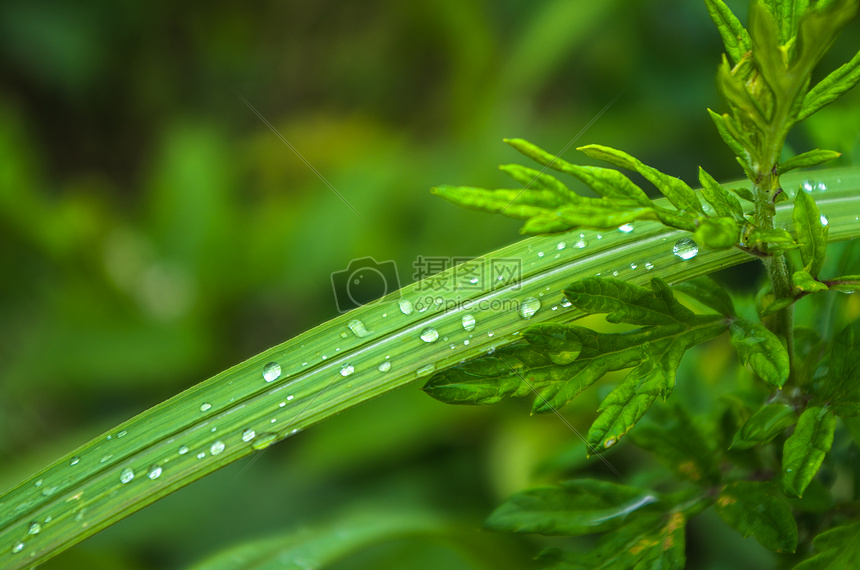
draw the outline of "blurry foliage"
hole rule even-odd
[[[718,104],[712,81],[721,44],[700,2],[615,0],[364,2],[309,1],[253,3],[76,2],[10,0],[0,4],[0,483],[6,488],[65,451],[116,423],[245,358],[336,314],[328,276],[361,255],[397,261],[402,284],[410,283],[416,255],[475,256],[515,239],[516,223],[458,209],[433,198],[426,189],[445,179],[492,187],[504,178],[485,167],[517,156],[496,141],[515,134],[559,151],[620,91],[624,94],[581,138],[627,149],[647,163],[695,183],[697,157],[712,157],[705,166],[717,179],[737,175],[703,107]],[[476,528],[493,506],[516,489],[584,467],[581,442],[556,418],[523,422],[517,401],[489,410],[450,410],[409,388],[345,414],[254,460],[229,467],[177,493],[52,560],[45,568],[177,567],[207,557],[217,546],[290,530],[296,522],[329,519],[353,502],[429,506],[464,529]],[[367,551],[344,568],[372,567],[527,568],[536,542],[552,547],[552,540],[463,532],[453,547],[420,537]],[[798,147],[839,148],[843,165],[860,161],[857,91],[809,121]],[[702,544],[720,526],[706,517],[692,526],[688,547],[690,564],[755,568],[768,555],[757,545],[726,534],[717,552]],[[678,395],[692,403],[720,397],[731,356],[705,344],[678,372],[708,378],[707,383],[679,383]],[[233,90],[242,94],[363,214],[360,219],[240,102]],[[572,419],[595,402],[581,401],[566,412],[579,430],[590,418]],[[584,466],[598,477],[607,466],[592,458]],[[832,61],[848,59],[837,47]]]

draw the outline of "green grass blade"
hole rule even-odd
[[[9,569],[29,567],[42,562],[147,505],[209,473],[352,406],[406,384],[431,372],[512,342],[526,326],[542,322],[569,322],[582,315],[562,302],[561,290],[573,281],[598,274],[613,275],[636,284],[645,284],[654,276],[673,284],[751,259],[739,250],[703,251],[685,261],[671,253],[675,242],[690,235],[652,223],[638,222],[632,233],[583,231],[527,239],[481,258],[487,265],[505,259],[522,259],[522,278],[518,287],[503,286],[489,292],[452,290],[453,281],[462,275],[455,269],[407,287],[374,303],[332,320],[229,369],[148,410],[82,446],[0,496],[0,568]],[[814,194],[822,213],[830,219],[830,242],[860,237],[860,168],[815,172],[816,180],[827,184],[828,191]],[[442,302],[404,315],[397,301],[408,300],[417,308],[427,296],[438,297]],[[522,317],[517,305],[530,297],[541,304],[528,320]],[[778,205],[778,224],[791,227],[791,201]],[[269,362],[278,362],[282,374],[272,382],[265,381],[262,371]],[[783,178],[784,188],[799,188],[804,173],[793,173]],[[433,342],[422,341],[422,333],[432,327],[439,337]],[[467,314],[475,320],[471,331],[462,325]],[[445,291],[424,288],[431,283],[449,288]],[[529,313],[536,308],[535,302],[528,302]]]

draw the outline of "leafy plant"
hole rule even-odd
[[[827,105],[860,81],[860,54],[812,87],[812,73],[840,31],[857,13],[858,2],[752,1],[747,31],[722,0],[706,0],[706,4],[727,48],[717,74],[717,85],[729,109],[724,115],[709,111],[718,131],[749,179],[752,187],[728,190],[700,168],[701,196],[682,181],[651,168],[624,152],[594,144],[578,148],[587,156],[641,175],[666,197],[671,206],[655,204],[641,188],[619,171],[572,164],[519,139],[506,142],[544,167],[541,171],[511,166],[502,169],[525,187],[517,191],[444,186],[433,191],[458,205],[526,220],[522,233],[562,232],[580,228],[604,230],[647,219],[692,234],[684,248],[737,249],[762,261],[769,279],[762,292],[759,316],[739,319],[729,293],[705,276],[671,287],[655,276],[647,289],[612,277],[589,277],[566,286],[564,296],[585,314],[606,314],[606,322],[640,327],[620,332],[600,332],[576,325],[536,325],[523,332],[523,340],[496,353],[436,373],[423,388],[432,397],[451,404],[491,404],[509,396],[535,396],[532,413],[555,412],[610,372],[632,369],[605,397],[585,439],[589,455],[612,449],[631,429],[635,445],[654,454],[683,482],[674,495],[585,479],[570,481],[556,487],[523,491],[513,496],[490,516],[486,526],[495,530],[569,536],[607,532],[590,552],[568,552],[550,548],[539,555],[553,568],[684,568],[683,529],[691,517],[712,505],[727,524],[774,552],[808,552],[811,546],[799,544],[798,524],[788,499],[804,497],[831,449],[839,420],[860,415],[860,373],[854,323],[840,332],[795,330],[794,307],[800,298],[832,289],[854,292],[858,275],[822,279],[830,225],[807,190],[786,188],[779,177],[790,170],[815,166],[839,157],[839,152],[817,149],[783,160],[785,140],[792,126]],[[657,400],[670,397],[683,353],[728,331],[740,363],[772,390],[757,407],[742,407],[740,424],[694,421],[682,407],[670,406],[661,411],[673,428],[635,427]],[[845,504],[803,529],[821,553],[800,565],[805,568],[836,568],[831,537],[852,533],[858,516],[851,495]],[[577,195],[545,171],[549,169],[571,175],[587,185],[598,197]],[[792,199],[793,233],[773,222],[778,203]],[[706,434],[731,430],[731,448],[712,447]],[[679,302],[675,290],[717,313],[697,314]],[[838,562],[838,568],[858,565],[857,554],[849,551]],[[794,271],[790,251],[797,250],[800,269]],[[802,350],[795,342],[796,333],[808,340]],[[858,474],[856,463],[842,467]],[[755,455],[734,453],[749,448]]]
[[[710,116],[749,180],[725,186],[700,169],[701,192],[621,151],[595,144],[580,148],[587,156],[637,174],[665,196],[657,200],[617,169],[574,165],[518,138],[507,142],[544,168],[502,167],[523,189],[492,190],[441,185],[434,192],[459,205],[525,220],[524,233],[542,234],[392,294],[260,354],[112,429],[0,496],[0,560],[0,567],[21,568],[37,564],[188,483],[356,404],[420,378],[429,378],[423,390],[447,403],[482,404],[534,394],[533,413],[556,413],[571,400],[615,381],[617,371],[630,370],[606,395],[585,439],[589,456],[618,451],[624,437],[655,457],[662,467],[648,466],[612,481],[583,476],[515,494],[486,519],[490,530],[576,537],[601,534],[594,542],[555,543],[537,556],[548,568],[684,567],[687,525],[711,509],[732,528],[771,549],[808,568],[850,567],[858,552],[838,545],[857,536],[856,490],[834,484],[834,476],[860,477],[853,455],[857,443],[860,390],[855,324],[837,332],[837,317],[816,329],[795,326],[795,309],[846,310],[829,291],[854,292],[860,279],[849,249],[837,265],[826,256],[828,243],[859,237],[860,175],[855,169],[819,173],[827,192],[813,194],[802,171],[839,156],[835,151],[816,150],[783,159],[784,143],[791,127],[839,97],[860,80],[860,54],[811,87],[813,70],[858,8],[857,0],[753,2],[748,32],[721,0],[705,1],[728,51],[716,76],[729,112]],[[263,558],[298,564],[305,555],[329,562],[362,545],[410,533],[440,533],[435,512],[395,517],[377,510],[352,516],[340,531],[328,527],[250,544],[214,557],[201,567],[227,566],[238,555],[249,564]],[[682,356],[716,344],[726,331],[738,357],[737,389],[700,411],[674,391],[676,376],[691,385]],[[450,293],[459,273],[481,263],[510,258],[527,260],[519,282],[500,282],[490,291]],[[704,275],[751,260],[760,260],[769,278],[754,303],[744,294],[730,293]],[[574,176],[596,195],[578,194],[547,173],[549,169]],[[609,329],[568,324],[587,315],[606,315]],[[517,310],[499,311],[479,303],[487,299],[518,304]],[[419,306],[430,285],[441,292],[430,306]],[[462,343],[456,353],[438,341],[447,337]],[[851,451],[835,453],[851,433]],[[576,471],[575,463],[562,461],[562,472]]]

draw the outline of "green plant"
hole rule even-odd
[[[421,313],[413,307],[423,295],[419,284],[319,327],[247,361],[125,423],[71,453],[0,498],[0,541],[3,566],[20,567],[40,562],[191,481],[357,403],[438,370],[426,388],[432,395],[454,401],[474,402],[537,391],[536,411],[554,411],[598,375],[579,375],[577,387],[557,381],[579,367],[635,370],[610,395],[588,438],[592,454],[613,447],[648,407],[670,391],[682,350],[728,329],[740,355],[764,381],[787,388],[758,412],[753,410],[771,394],[760,384],[710,412],[706,421],[679,407],[655,409],[630,436],[671,468],[644,472],[642,488],[595,480],[524,492],[505,504],[487,522],[493,528],[576,534],[611,529],[610,542],[589,554],[588,567],[597,566],[606,549],[622,552],[613,539],[631,542],[636,553],[650,559],[667,544],[666,565],[681,561],[684,522],[713,503],[724,517],[771,548],[793,550],[789,511],[776,490],[767,487],[783,440],[787,459],[806,465],[823,454],[804,454],[827,437],[804,440],[805,431],[827,434],[835,415],[851,412],[849,395],[857,378],[831,364],[825,381],[816,376],[817,354],[843,355],[848,363],[853,345],[848,335],[839,336],[840,348],[831,350],[830,330],[795,334],[792,324],[794,301],[821,303],[820,289],[852,290],[854,278],[819,279],[826,242],[858,237],[857,171],[834,171],[817,175],[830,188],[814,202],[800,191],[792,204],[780,201],[780,188],[801,188],[803,174],[779,175],[793,167],[809,167],[835,155],[820,151],[789,159],[774,171],[789,126],[858,81],[857,57],[807,93],[809,72],[857,2],[818,2],[807,19],[800,18],[805,2],[754,4],[750,39],[721,3],[710,2],[736,67],[721,69],[719,82],[733,113],[713,118],[751,178],[752,186],[730,194],[705,173],[700,174],[708,211],[691,188],[615,150],[594,146],[584,147],[590,155],[640,173],[668,196],[654,201],[617,171],[573,166],[522,141],[511,141],[527,155],[586,181],[600,198],[578,197],[546,174],[510,166],[506,171],[535,190],[501,192],[444,188],[436,191],[462,203],[526,217],[528,230],[540,233],[574,229],[563,236],[536,237],[492,254],[487,259],[517,257],[527,261],[520,287],[466,295],[443,294],[439,305]],[[710,282],[694,278],[750,259],[751,255],[766,261],[773,290],[760,296],[764,327],[746,298],[731,300]],[[836,526],[819,540],[821,551],[857,527],[834,525],[851,516],[850,506],[818,519],[806,496],[794,509],[814,513],[807,527]],[[613,321],[642,326],[634,332],[598,332],[560,325],[590,313],[608,312]],[[482,333],[455,354],[418,336],[464,339],[474,322]],[[789,494],[818,486],[808,468],[778,480]],[[701,316],[679,304],[665,283],[684,283],[676,289],[717,312]],[[521,303],[518,311],[499,312],[467,304],[486,297]],[[545,510],[527,511],[533,506],[589,508],[589,512],[558,517]],[[582,231],[579,226],[612,228],[629,222],[637,225],[634,233]],[[763,505],[768,519],[749,519],[743,505]],[[405,528],[433,529],[433,522],[419,517],[402,523]],[[794,65],[793,82],[782,83],[781,57]],[[562,568],[570,556],[555,549],[544,554]],[[690,232],[703,249],[693,258],[685,233]],[[677,486],[665,476],[673,471],[693,484]],[[801,272],[788,271],[791,255],[800,256]],[[494,348],[494,356],[450,367]],[[618,271],[623,283],[592,278]],[[783,434],[804,408],[793,437]],[[795,25],[807,25],[807,35],[793,40]],[[716,460],[712,455],[728,447],[738,433],[733,449]],[[455,280],[451,271],[432,281]],[[818,207],[828,215],[828,225],[822,225]],[[452,310],[441,311],[448,301],[458,302]],[[273,554],[286,547],[275,541]]]

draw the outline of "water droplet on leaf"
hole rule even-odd
[[[28,530],[28,534],[33,535],[34,535],[38,534],[41,530],[41,524],[38,522],[33,521],[30,525]]]
[[[348,328],[352,331],[355,336],[360,338],[367,336],[371,333],[366,328],[363,322],[359,320],[353,320],[348,323]]]
[[[533,297],[529,297],[524,300],[520,303],[519,313],[521,317],[525,319],[529,319],[540,309],[541,305],[539,299]]]
[[[674,255],[684,260],[688,260],[694,258],[698,254],[699,250],[698,246],[695,241],[689,238],[683,238],[675,243],[672,250]]]
[[[435,364],[430,364],[420,368],[416,372],[416,376],[420,377],[428,375],[435,371]]]
[[[634,227],[632,223],[627,223],[618,227],[618,230],[622,232],[623,233],[627,234],[633,231]]]
[[[424,341],[428,343],[434,342],[439,338],[439,334],[435,329],[431,327],[432,328],[427,328],[421,333],[420,338]]]
[[[271,382],[277,379],[281,374],[281,369],[280,365],[276,362],[268,362],[263,368],[263,377],[266,382]]]
[[[245,429],[242,434],[242,441],[247,442],[249,442],[253,440],[256,435],[256,434],[255,430],[251,429]]]
[[[341,369],[340,372],[341,376],[346,377],[350,375],[354,372],[354,367],[350,364],[344,364]]]
[[[23,542],[19,542],[15,544],[14,544],[11,550],[12,553],[18,553],[22,551],[24,547],[25,546]]]
[[[380,372],[385,372],[389,371],[391,367],[391,363],[388,361],[384,361],[377,367]]]
[[[403,314],[410,315],[413,311],[413,307],[412,303],[407,300],[403,299],[398,302],[400,310]]]
[[[147,476],[152,480],[154,480],[160,477],[163,471],[162,467],[157,465],[152,465],[149,469]]]
[[[200,411],[202,412],[206,412],[207,411],[212,407],[210,403],[203,403],[200,407]]]
[[[476,321],[473,315],[467,314],[462,317],[462,326],[466,331],[470,331],[474,329],[476,324]]]
[[[224,451],[225,445],[222,441],[218,440],[213,443],[210,447],[210,454],[214,456],[219,454]]]
[[[130,468],[126,468],[121,471],[120,477],[120,481],[122,484],[126,484],[130,482],[134,479],[134,471]]]

